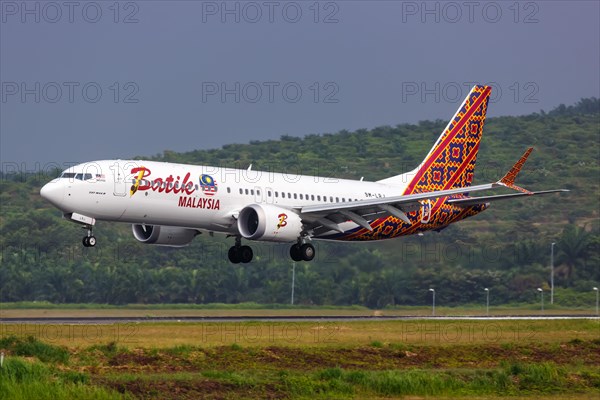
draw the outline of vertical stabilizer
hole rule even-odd
[[[475,164],[484,125],[491,88],[487,86],[474,86],[450,122],[417,170],[416,174],[407,187],[405,194],[439,190],[470,186],[473,180]]]
[[[478,85],[473,87],[456,113],[435,143],[419,167],[410,173],[388,178],[378,182],[392,184],[408,183],[404,194],[409,194],[471,186],[473,179],[475,164],[481,138],[491,91],[491,87]]]

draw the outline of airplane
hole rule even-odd
[[[290,256],[295,261],[310,261],[316,256],[312,240],[365,241],[396,238],[432,230],[439,231],[451,224],[484,211],[495,201],[528,196],[569,191],[561,189],[532,192],[515,185],[515,179],[532,150],[528,150],[501,179],[493,183],[472,185],[476,161],[492,87],[476,85],[471,90],[422,162],[412,171],[373,182],[279,173],[238,169],[137,160],[102,160],[72,166],[40,189],[41,196],[62,211],[65,219],[83,225],[87,232],[82,241],[85,248],[97,245],[92,231],[97,220],[130,223],[134,238],[143,244],[182,247],[190,244],[196,235],[204,232],[224,234],[236,240],[227,253],[231,263],[249,263],[253,257],[253,249],[241,240],[291,243]],[[472,193],[499,187],[513,189],[511,193],[471,198]]]

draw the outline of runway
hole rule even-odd
[[[326,316],[322,317],[308,316],[220,316],[201,317],[195,316],[179,316],[171,317],[167,316],[155,317],[150,316],[146,317],[40,317],[33,318],[21,317],[0,318],[0,324],[104,324],[127,323],[205,323],[228,322],[330,322],[341,321],[345,322],[358,321],[403,321],[426,320],[489,321],[512,320],[572,320],[583,319],[600,320],[597,315],[589,314],[582,314],[578,315],[525,315],[513,316],[509,315],[489,316],[370,316]]]

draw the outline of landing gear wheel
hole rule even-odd
[[[303,259],[301,252],[301,247],[299,244],[295,244],[291,246],[290,251],[290,257],[291,257],[293,261],[302,261]]]
[[[96,239],[93,235],[93,226],[91,225],[85,225],[83,228],[87,230],[87,234],[83,237],[82,242],[84,247],[94,247],[96,244]]]
[[[241,246],[238,251],[238,252],[240,256],[240,261],[243,263],[248,263],[252,260],[253,256],[253,252],[251,247],[244,245],[246,246]]]
[[[300,254],[303,260],[306,261],[312,261],[315,256],[315,249],[313,245],[309,243],[306,243],[300,246]]]
[[[229,248],[228,257],[230,261],[235,264],[242,263],[248,263],[252,260],[253,256],[253,251],[251,247],[247,246],[242,246],[236,245]]]
[[[241,261],[240,247],[238,246],[231,246],[228,252],[228,257],[231,263],[236,264],[240,263]]]
[[[94,247],[96,244],[96,238],[93,236],[85,236],[82,241],[84,247]]]
[[[87,238],[88,240],[88,246],[90,247],[94,247],[96,244],[96,238],[93,236],[91,236]]]

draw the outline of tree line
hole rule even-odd
[[[525,116],[490,118],[486,124],[476,171],[476,182],[487,182],[501,177],[530,143],[536,149],[519,177],[519,184],[533,190],[569,188],[571,193],[495,203],[489,211],[436,233],[365,244],[329,243],[317,242],[317,258],[311,263],[295,263],[295,302],[305,304],[362,305],[377,308],[386,306],[427,304],[429,288],[436,288],[436,300],[448,306],[482,301],[483,288],[493,288],[492,304],[535,301],[535,288],[549,286],[550,243],[556,242],[556,287],[585,292],[600,282],[600,232],[598,220],[600,106],[598,99],[582,99],[579,103]],[[290,300],[292,266],[287,246],[257,243],[255,261],[245,265],[231,265],[225,256],[232,239],[199,235],[187,249],[171,249],[140,244],[132,237],[130,226],[99,222],[95,232],[100,244],[95,248],[83,248],[80,243],[81,229],[61,219],[60,213],[40,198],[39,187],[59,173],[4,173],[0,176],[0,302],[45,301],[60,303],[237,303],[241,302],[286,303]],[[320,135],[228,145],[220,149],[175,153],[170,151],[151,157],[156,160],[246,168],[252,162],[253,168],[351,178],[378,179],[410,170],[421,160],[445,124],[441,121],[423,121],[416,125],[402,125]]]

